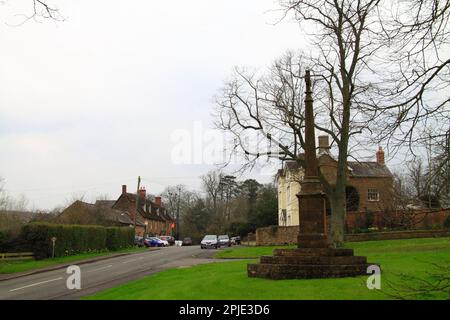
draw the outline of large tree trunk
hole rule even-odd
[[[345,204],[346,206],[345,199],[345,190],[344,195],[340,196],[336,194],[331,197],[330,196],[331,216],[331,240],[334,247],[341,247],[344,243],[345,229],[346,209]]]

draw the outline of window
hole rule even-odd
[[[368,189],[368,201],[379,201],[379,194],[378,189]]]
[[[280,219],[281,225],[286,225],[287,221],[287,213],[286,209],[282,209],[281,212]]]

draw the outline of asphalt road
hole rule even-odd
[[[191,247],[175,247],[161,248],[161,250],[143,252],[104,260],[88,264],[80,265],[81,273],[81,290],[69,290],[66,285],[67,280],[70,275],[66,273],[66,268],[46,272],[22,277],[10,280],[0,281],[0,300],[15,299],[76,299],[120,284],[125,283],[168,268],[188,266],[204,263],[208,263],[213,261],[211,258],[216,250],[203,250],[198,246]]]

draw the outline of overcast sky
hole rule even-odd
[[[274,25],[281,13],[270,10],[277,9],[276,0],[196,0],[149,1],[73,0],[57,1],[62,14],[67,18],[64,22],[47,21],[43,23],[28,22],[20,26],[10,27],[24,19],[16,14],[30,13],[32,1],[28,0],[13,0],[0,4],[0,150],[0,176],[6,180],[6,188],[11,196],[25,194],[33,206],[44,209],[63,204],[74,195],[85,194],[89,200],[100,194],[107,194],[112,198],[118,197],[122,183],[135,190],[137,176],[141,175],[148,192],[157,194],[167,186],[181,183],[196,189],[200,187],[198,176],[207,172],[213,166],[199,163],[181,165],[174,162],[171,154],[176,143],[173,139],[174,131],[195,132],[195,127],[202,132],[212,127],[213,98],[235,66],[244,65],[258,67],[266,66],[289,49],[299,49],[305,46],[297,25],[287,21]],[[266,172],[260,174],[256,172],[252,175],[263,182],[270,181],[271,175]]]

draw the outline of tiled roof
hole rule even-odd
[[[166,221],[166,219],[164,216],[160,216],[154,212],[152,212],[149,207],[149,211],[146,210],[146,206],[156,207],[160,207],[153,202],[147,199],[146,198],[145,202],[141,200],[142,201],[139,201],[140,206],[138,208],[138,213],[139,211],[138,219],[140,215],[141,216],[145,219],[147,219],[157,221]],[[136,194],[130,193],[126,193],[121,195],[121,197],[124,196],[132,203],[136,203]],[[119,200],[115,201],[113,202],[115,203]],[[144,222],[145,220],[141,221]]]
[[[361,162],[353,161],[348,163],[348,167],[349,165],[351,175],[355,177],[392,177],[392,174],[386,165],[382,165],[376,162]]]
[[[392,174],[386,165],[382,165],[376,162],[366,162],[352,161],[348,161],[348,166],[350,171],[350,175],[354,177],[392,177]],[[302,167],[295,161],[285,161],[283,168],[279,170],[278,175],[283,175],[287,171],[293,171],[298,170]],[[304,157],[304,154],[299,155],[300,158]],[[328,156],[335,161],[337,161],[329,155]]]
[[[98,210],[101,209],[101,213],[105,216],[106,219],[112,222],[117,222],[123,224],[130,225],[134,224],[130,217],[126,212],[119,210],[103,207],[105,206],[99,206],[95,204],[86,203],[81,201],[76,201],[73,205],[79,206],[83,208],[91,214],[95,214],[99,212]],[[138,216],[137,221],[137,225],[141,226],[145,226],[144,222]]]
[[[114,204],[117,201],[113,200],[97,200],[95,203],[96,206],[98,206],[106,208],[112,208]]]
[[[141,215],[147,219],[158,221],[164,221],[166,220],[154,213],[148,212],[147,212],[144,210],[140,211]]]

